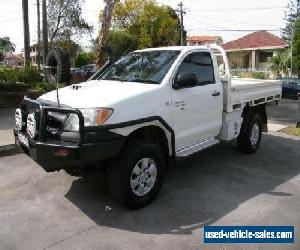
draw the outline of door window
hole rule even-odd
[[[177,75],[181,74],[182,73],[196,73],[197,77],[197,86],[205,85],[210,84],[214,84],[215,82],[214,69],[213,64],[210,53],[208,52],[196,52],[198,53],[193,53],[187,56],[184,60],[179,67]]]

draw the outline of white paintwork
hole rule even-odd
[[[223,140],[228,141],[233,139],[237,137],[240,131],[241,126],[243,121],[242,114],[243,109],[241,109],[231,112],[223,112],[222,121],[222,128],[219,137],[220,140]]]
[[[101,107],[111,108],[115,111],[105,124],[115,124],[155,116],[160,116],[171,126],[175,133],[175,150],[180,155],[187,155],[216,143],[218,139],[227,140],[235,138],[239,132],[242,121],[241,115],[243,107],[247,104],[256,105],[255,101],[259,100],[263,103],[281,99],[281,81],[274,81],[247,79],[231,79],[230,71],[226,52],[219,46],[213,45],[211,46],[195,46],[171,47],[148,49],[143,51],[168,50],[181,50],[180,54],[173,64],[160,85],[128,82],[97,80],[79,84],[77,90],[70,86],[59,90],[60,103],[75,108],[90,108]],[[214,84],[178,90],[174,90],[172,86],[177,70],[181,62],[188,54],[201,51],[210,52],[212,56],[216,83]],[[138,128],[150,125],[159,126],[164,130],[169,143],[169,151],[171,155],[171,134],[158,120],[141,124],[111,130],[115,132],[126,136]],[[225,65],[224,76],[221,80],[216,56],[221,56]],[[56,90],[39,97],[38,99],[56,102]],[[214,91],[219,91],[221,96],[215,97],[211,96]]]
[[[143,123],[125,127],[123,128],[111,129],[112,132],[117,133],[124,136],[128,136],[129,135],[134,131],[140,128],[148,126],[156,126],[161,128],[165,133],[167,140],[168,140],[169,154],[170,155],[172,154],[171,135],[170,131],[166,129],[160,121],[156,120],[152,121]]]

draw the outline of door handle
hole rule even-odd
[[[214,91],[212,94],[212,96],[216,97],[219,96],[220,96],[220,92],[218,91]]]

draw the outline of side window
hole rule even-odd
[[[215,83],[214,70],[213,64],[210,53],[208,52],[196,52],[198,53],[193,53],[187,56],[184,60],[179,67],[177,74],[178,75],[182,73],[195,73],[197,74],[198,82],[198,86],[210,84],[214,84]]]

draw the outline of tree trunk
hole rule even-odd
[[[43,44],[42,42],[43,48],[43,61],[44,67],[46,63],[46,59],[48,52],[48,30],[47,13],[47,9],[46,0],[42,0],[42,20],[43,38]]]
[[[37,37],[38,35],[37,44],[37,53],[36,60],[38,68],[39,73],[40,71],[40,62],[41,64],[40,57],[40,53],[41,55],[40,50],[41,49],[40,42],[40,0],[37,0]]]
[[[30,65],[30,36],[28,14],[28,0],[22,0],[23,17],[24,35],[24,58],[25,66],[28,65]]]
[[[105,0],[105,7],[103,12],[101,30],[100,29],[99,41],[97,47],[97,58],[96,65],[97,63],[97,68],[101,68],[101,66],[103,66],[105,62],[105,53],[103,49],[103,48],[107,46],[108,40],[109,29],[111,25],[112,14],[116,1],[114,0]]]

